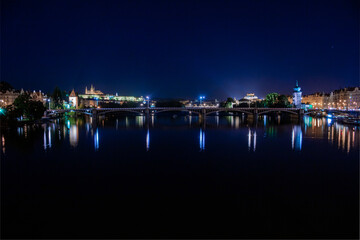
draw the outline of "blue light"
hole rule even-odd
[[[199,143],[200,147],[200,151],[204,151],[205,149],[205,131],[201,128],[200,128]]]
[[[149,129],[147,129],[146,140],[146,151],[149,151],[150,147],[150,136]]]
[[[332,118],[334,116],[331,114],[327,114],[328,119],[329,118]]]
[[[97,128],[94,136],[94,143],[95,151],[98,151],[99,149],[99,133]]]

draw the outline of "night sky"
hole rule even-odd
[[[10,82],[14,87],[32,90],[52,91],[56,85],[65,90],[74,89],[82,93],[85,87],[94,84],[96,88],[107,93],[118,93],[122,95],[150,95],[154,97],[175,97],[194,98],[202,94],[209,98],[242,97],[248,92],[253,92],[260,97],[264,97],[266,93],[275,92],[290,94],[297,79],[305,94],[321,91],[327,92],[342,87],[359,85],[359,15],[360,4],[356,1],[316,1],[312,0],[296,1],[223,1],[153,1],[149,0],[141,1],[105,1],[55,0],[33,1],[3,0],[1,4],[1,80]]]

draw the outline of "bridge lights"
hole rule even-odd
[[[147,106],[147,108],[149,108],[149,104],[150,98],[149,96],[146,96]],[[144,101],[144,103],[145,103],[145,102]]]
[[[205,96],[201,96],[199,97],[200,101],[200,106],[202,104],[202,100],[206,99],[205,98]]]

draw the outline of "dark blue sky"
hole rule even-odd
[[[312,0],[296,1],[240,1],[177,1],[173,0],[161,1],[125,1],[37,0],[3,0],[1,4],[1,80],[7,81],[17,88],[51,90],[57,85],[63,89],[83,92],[86,85],[94,84],[96,88],[106,92],[127,95],[151,95],[155,97],[196,97],[201,94],[210,98],[241,97],[248,92],[255,92],[260,98],[270,91],[290,94],[297,79],[306,94],[318,91],[329,91],[342,87],[359,85],[359,1],[316,1]]]

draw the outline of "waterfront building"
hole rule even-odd
[[[69,96],[69,102],[72,107],[78,108],[78,98],[74,90],[74,88]]]
[[[13,90],[8,90],[4,92],[1,92],[0,90],[0,106],[5,107],[13,104],[16,98],[22,94],[28,94],[30,95],[30,99],[34,101],[39,101],[44,103],[45,104],[47,100],[47,95],[42,92],[40,89],[37,93],[35,90],[33,92],[29,91],[24,91],[23,89],[19,90],[21,91],[12,89]]]
[[[350,87],[346,88],[340,89],[334,91],[330,93],[328,100],[328,104],[329,108],[333,108],[345,110],[350,110],[359,109],[360,105],[360,91],[359,87]]]
[[[30,96],[30,98],[34,101],[39,101],[44,103],[45,104],[47,100],[47,95],[45,95],[45,94],[41,92],[41,91],[40,89],[37,93],[34,89],[34,91],[30,93],[31,92],[28,92]]]
[[[16,90],[12,89],[13,90],[8,90],[5,92],[0,92],[0,105],[3,107],[13,104],[13,103],[17,97],[21,94],[21,91]],[[22,91],[23,93],[23,90]]]
[[[296,108],[301,108],[302,98],[302,94],[301,89],[298,85],[298,81],[296,81],[296,86],[294,87],[293,98],[293,106]]]
[[[305,95],[304,95],[302,99],[302,103],[308,104],[312,106],[312,108],[316,109],[320,109],[327,108],[327,106],[325,106],[327,103],[327,101],[329,94],[321,93],[313,93],[315,94]]]
[[[350,110],[359,109],[360,105],[360,91],[359,87],[350,87],[346,88],[340,89],[327,93],[316,93],[307,95],[303,97],[302,102],[310,105],[314,108],[319,109],[333,109]]]

